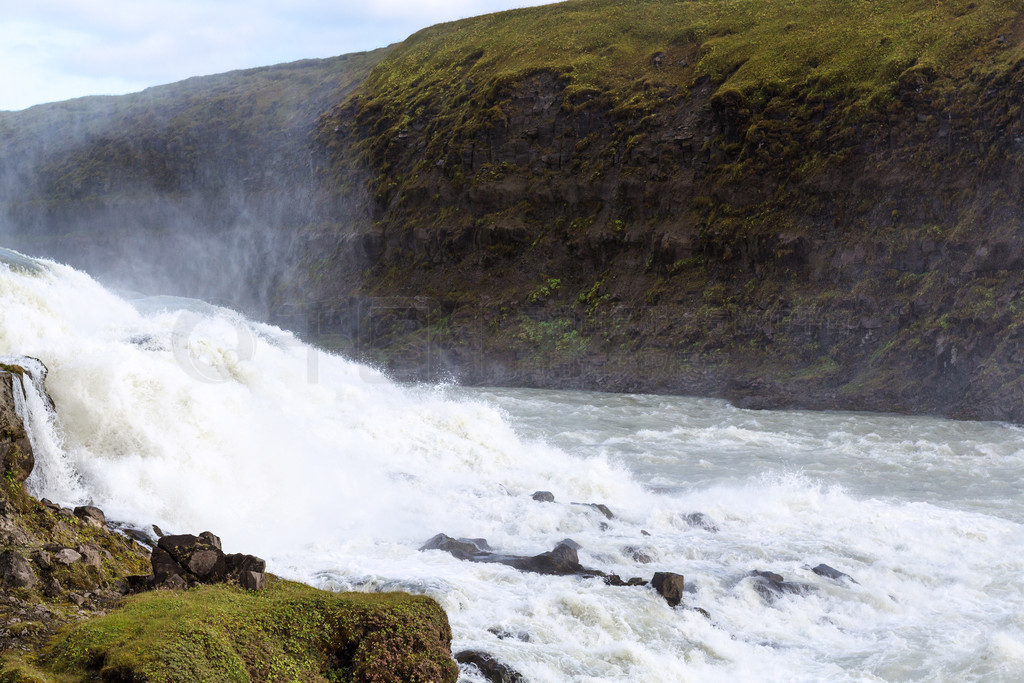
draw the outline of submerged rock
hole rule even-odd
[[[622,550],[623,555],[630,558],[639,563],[644,564],[648,564],[654,561],[654,551],[635,547],[636,546],[625,546]]]
[[[478,558],[483,555],[487,555],[486,549],[479,546],[475,541],[480,539],[471,540],[469,539],[456,539],[441,533],[439,533],[427,541],[424,545],[419,548],[420,551],[433,550],[441,550],[449,553],[461,560],[473,560]]]
[[[619,575],[612,574],[605,577],[604,580],[607,585],[619,587],[646,586],[649,582],[639,577],[633,577],[627,580],[623,580]]]
[[[694,512],[684,516],[684,519],[690,527],[703,529],[712,533],[717,533],[719,530],[716,524],[706,515],[700,512]]]
[[[456,539],[441,533],[428,540],[419,550],[442,550],[463,561],[504,564],[526,572],[555,575],[604,576],[603,572],[587,568],[579,564],[577,550],[580,546],[569,538],[557,544],[553,550],[533,556],[520,556],[492,552],[485,539]]]
[[[846,580],[859,585],[858,582],[849,575],[830,566],[825,564],[819,564],[810,570],[817,575],[838,581]]]
[[[816,587],[812,585],[798,582],[785,581],[782,575],[770,571],[753,570],[749,575],[754,580],[754,588],[765,601],[770,603],[784,594],[804,595],[815,591]]]
[[[464,650],[454,655],[455,660],[461,664],[475,667],[490,683],[524,683],[526,679],[519,673],[503,662],[484,652],[473,650]]]
[[[522,642],[532,642],[529,633],[521,631],[516,632],[512,632],[506,629],[497,627],[492,627],[487,630],[490,633],[500,640],[513,639]]]
[[[601,512],[607,519],[611,520],[615,519],[615,516],[609,508],[605,504],[597,503],[578,503],[574,502],[573,505],[589,507]]]

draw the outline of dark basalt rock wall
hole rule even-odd
[[[995,71],[988,62],[954,72],[915,67],[893,72],[884,95],[865,102],[855,93],[830,92],[811,82],[736,90],[697,74],[683,86],[657,84],[658,75],[691,68],[684,57],[698,48],[684,45],[649,69],[640,110],[603,95],[575,95],[568,76],[554,68],[489,86],[466,79],[462,121],[479,115],[481,125],[452,124],[452,93],[437,94],[424,85],[400,96],[387,90],[388,68],[401,68],[386,60],[357,94],[321,120],[317,140],[334,156],[334,183],[349,188],[365,176],[365,218],[336,240],[326,233],[308,244],[304,304],[287,314],[323,345],[384,363],[398,376],[418,379],[453,376],[469,383],[696,394],[731,398],[741,406],[855,409],[937,414],[961,418],[1024,421],[1024,385],[1019,372],[1024,355],[1024,60]],[[993,46],[1016,49],[1024,35],[1019,18],[1011,32],[992,37]]]

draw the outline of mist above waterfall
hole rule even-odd
[[[277,292],[299,260],[297,252],[310,233],[345,231],[345,219],[319,182],[320,158],[309,137],[316,118],[346,93],[380,57],[381,52],[302,62],[194,79],[122,97],[89,97],[0,115],[0,240],[6,246],[73,264],[113,287],[151,293],[197,296],[225,303],[261,318],[269,316]]]

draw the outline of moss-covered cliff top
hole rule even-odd
[[[460,88],[470,98],[477,96],[474,86],[499,85],[538,71],[557,72],[572,83],[567,96],[586,94],[590,89],[623,89],[638,82],[685,86],[703,75],[742,91],[809,84],[827,91],[868,95],[883,93],[909,68],[930,72],[951,72],[983,62],[994,68],[1020,60],[1024,52],[1008,35],[1023,29],[1021,4],[1013,0],[701,0],[572,0],[558,4],[510,11],[434,26],[411,36],[373,71],[366,89],[400,96],[413,112],[416,102],[408,96],[411,91],[427,92],[431,87]]]

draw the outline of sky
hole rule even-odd
[[[316,57],[327,57],[385,46],[433,24],[512,8],[548,4],[550,0],[245,0],[3,0],[0,15],[0,110],[18,110],[37,104],[88,95],[122,94],[191,77]]]

